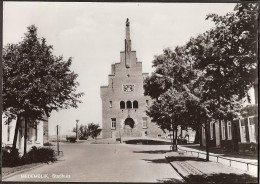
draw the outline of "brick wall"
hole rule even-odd
[[[120,54],[120,63],[116,63],[111,65],[111,73],[108,77],[108,86],[101,86],[100,92],[102,101],[102,134],[103,138],[119,137],[120,135],[123,137],[140,137],[146,135],[150,137],[157,137],[158,135],[165,136],[165,133],[154,123],[152,123],[150,118],[146,116],[147,104],[147,100],[149,106],[151,103],[151,98],[148,96],[144,96],[143,82],[145,77],[147,76],[147,73],[142,73],[142,62],[137,62],[136,53],[135,51],[121,51]],[[138,101],[138,108],[134,109],[120,109],[120,101],[128,102],[126,101]],[[128,126],[129,125],[125,126],[125,118],[131,118],[135,121],[133,129]],[[133,92],[125,92],[122,85],[133,85]],[[111,129],[112,118],[116,118],[116,129]],[[148,118],[147,119],[147,128],[143,128],[142,122],[144,117]],[[131,44],[130,40],[126,40],[125,44]],[[125,48],[131,48],[131,45],[130,45]],[[126,39],[130,39],[127,35]],[[126,31],[130,31],[127,28]]]

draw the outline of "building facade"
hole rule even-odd
[[[34,146],[39,147],[43,146],[44,143],[48,141],[48,118],[46,117],[45,116],[44,120],[34,122],[34,126],[27,125],[27,151],[28,151]],[[5,120],[6,119],[2,118],[2,146],[5,147],[12,147],[13,142],[14,138],[15,128],[16,124],[16,120],[11,121],[9,124],[4,124]],[[18,149],[21,154],[23,154],[24,144],[25,124],[25,119],[21,117],[21,126],[18,131],[17,142],[16,148]]]
[[[101,86],[100,90],[102,102],[102,137],[105,138],[128,137],[143,137],[147,136],[152,137],[162,137],[166,135],[156,124],[151,122],[151,119],[147,116],[145,112],[151,103],[151,98],[148,96],[144,96],[144,92],[143,83],[144,79],[148,76],[148,73],[142,73],[142,63],[137,61],[136,55],[136,51],[132,51],[131,47],[130,32],[130,24],[127,19],[126,23],[125,34],[125,50],[120,53],[120,62],[111,65],[111,73],[108,77],[108,86]]]
[[[245,152],[250,153],[257,154],[258,146],[258,132],[259,128],[258,117],[258,80],[256,80],[254,86],[250,91],[251,103],[247,103],[241,111],[240,117],[231,121],[224,121],[220,120],[215,122],[211,122],[210,125],[209,137],[210,137],[209,143],[210,147],[215,147],[224,149],[237,152]],[[202,143],[205,147],[206,142],[205,139],[205,131],[203,127],[202,134]]]

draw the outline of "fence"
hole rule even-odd
[[[216,159],[215,161],[214,159],[210,161],[214,161],[219,162],[219,159],[227,160],[230,163],[228,164],[231,168],[231,164],[232,162],[246,164],[246,170],[249,171],[250,171],[249,166],[250,164],[252,167],[256,167],[256,171],[257,171],[258,165],[256,164],[245,162],[237,160],[235,160],[227,158],[221,156],[213,155],[209,154],[209,158],[212,157],[216,157]],[[200,155],[205,155],[206,158],[206,153],[196,151],[192,151],[178,148],[178,150],[185,151],[186,153],[190,152],[192,156],[194,152],[195,153],[196,153],[199,159],[200,157]],[[239,167],[240,169],[242,168],[240,167]],[[234,166],[234,163],[233,164]]]

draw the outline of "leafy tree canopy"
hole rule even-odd
[[[70,107],[77,108],[77,104],[81,102],[79,99],[84,93],[77,93],[76,90],[78,84],[76,80],[77,76],[70,68],[72,61],[71,57],[65,61],[62,56],[54,56],[52,52],[53,51],[53,47],[46,44],[45,38],[38,38],[37,33],[37,27],[33,25],[27,27],[28,31],[21,42],[17,44],[8,44],[4,47],[3,54],[3,110],[7,116],[9,121],[15,118],[16,115],[29,116],[36,119],[42,117],[44,113],[48,116],[53,110],[66,109]]]
[[[93,139],[97,137],[101,132],[101,128],[100,128],[99,124],[90,123],[88,126],[88,135],[92,137]]]
[[[236,94],[240,100],[248,95],[248,90],[251,88],[257,77],[258,53],[257,46],[258,34],[257,30],[258,26],[258,3],[238,3],[234,9],[235,12],[228,13],[224,16],[220,16],[215,14],[209,14],[206,19],[211,19],[215,25],[212,29],[202,34],[195,38],[191,38],[189,42],[184,47],[185,52],[183,54],[193,58],[195,68],[200,70],[206,75],[202,75],[205,79],[204,90],[208,92],[208,97],[207,98],[220,96],[227,99],[231,99]]]
[[[175,122],[180,122],[176,116],[170,113],[182,114],[182,118],[187,119],[192,126],[199,122],[205,122],[206,118],[210,121],[220,119],[231,120],[238,115],[238,113],[241,108],[241,101],[248,93],[249,88],[252,87],[257,75],[257,32],[258,4],[254,3],[239,3],[234,8],[235,12],[229,13],[223,16],[213,14],[209,14],[206,19],[210,19],[215,23],[215,27],[208,31],[195,37],[190,39],[188,43],[180,47],[176,47],[174,51],[170,49],[165,49],[162,55],[155,56],[153,63],[153,67],[155,67],[155,72],[144,81],[145,94],[150,96],[155,100],[153,104],[147,112],[155,123],[156,121],[164,127],[168,127],[167,123],[175,119]],[[171,97],[167,98],[169,88],[176,90]],[[182,111],[177,111],[178,107],[182,107]]]

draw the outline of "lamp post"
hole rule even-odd
[[[79,120],[76,120],[76,141],[78,141],[78,124]]]

